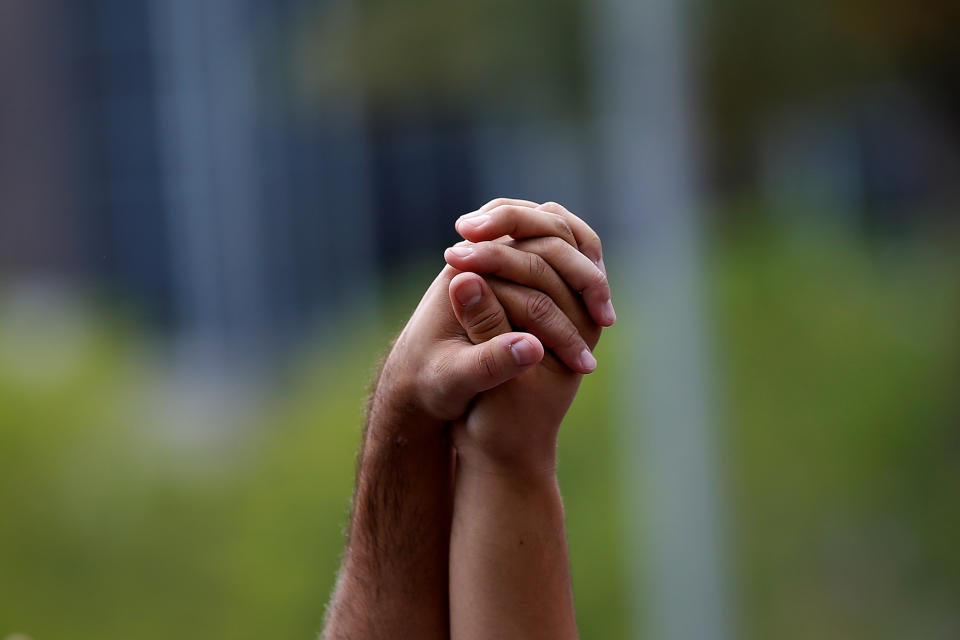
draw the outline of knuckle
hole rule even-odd
[[[486,202],[485,208],[490,208],[490,209],[498,207],[509,203],[509,199],[502,197],[498,197],[491,199],[487,204]]]
[[[549,201],[541,205],[541,209],[552,212],[557,213],[563,213],[567,210],[560,204],[554,201]]]
[[[588,283],[588,288],[604,289],[608,289],[609,287],[607,275],[602,272],[598,267],[592,274]]]
[[[572,348],[579,347],[583,341],[578,329],[574,325],[569,325],[562,330],[560,335],[561,345]]]
[[[590,228],[589,238],[589,242],[597,248],[598,250],[602,248],[602,243],[601,239],[597,233]]]
[[[598,259],[602,256],[602,242],[598,234],[591,230],[588,236],[585,240],[581,248],[588,251]]]
[[[526,306],[528,317],[533,321],[539,323],[544,323],[550,318],[553,305],[552,300],[545,294],[541,292],[537,292],[528,297]]]
[[[546,273],[548,266],[545,260],[540,256],[534,253],[528,253],[527,256],[529,274],[535,279],[538,280],[542,278]]]
[[[493,353],[488,349],[480,349],[477,355],[477,367],[480,372],[490,378],[498,378],[501,367]]]
[[[560,237],[555,236],[542,239],[545,249],[555,255],[557,254],[562,255],[565,251],[569,250],[569,243]]]
[[[573,241],[575,246],[576,246],[573,230],[567,221],[559,216],[554,220],[555,236],[568,240]]]
[[[432,389],[437,395],[446,396],[450,394],[452,389],[450,370],[449,363],[443,359],[438,359],[433,362],[431,366],[427,368],[427,372],[425,376],[424,387],[428,389]]]
[[[487,309],[473,317],[468,322],[468,329],[470,333],[483,335],[491,332],[497,329],[505,319],[505,312],[499,305],[497,308]]]

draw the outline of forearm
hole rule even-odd
[[[452,494],[451,478],[452,456],[448,433],[444,426],[400,407],[380,406],[376,402],[371,404],[364,442],[359,461],[348,544],[323,636],[325,640],[410,637],[430,640],[449,638],[448,559]]]
[[[509,469],[499,472],[487,465],[473,466],[470,461],[459,459],[457,465],[450,557],[451,618],[452,636],[455,640],[470,640],[482,638],[542,638],[554,640],[576,639],[577,635],[560,493],[554,473],[541,470],[521,474]]]

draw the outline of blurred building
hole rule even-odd
[[[107,294],[132,303],[153,325],[169,328],[193,347],[203,346],[221,354],[266,349],[354,288],[366,289],[373,272],[362,234],[370,207],[354,193],[366,189],[366,173],[357,139],[284,121],[283,103],[276,104],[264,89],[267,73],[258,67],[257,51],[279,37],[270,21],[290,2],[126,2],[118,0],[4,3],[4,115],[3,173],[3,272],[47,276],[105,288]],[[324,164],[350,167],[337,175]]]
[[[0,225],[0,267],[6,275],[71,281],[132,305],[149,323],[174,335],[189,354],[214,356],[269,354],[338,305],[355,303],[350,292],[371,292],[380,273],[393,273],[412,256],[437,250],[455,240],[451,221],[496,194],[515,194],[538,183],[543,198],[583,201],[584,139],[574,126],[548,122],[522,127],[465,120],[442,112],[385,118],[368,113],[361,96],[339,96],[330,113],[299,106],[284,58],[284,41],[308,4],[301,0],[193,1],[46,0],[2,5],[3,144],[0,177],[4,213]]]
[[[321,326],[337,307],[374,292],[381,275],[392,274],[414,255],[440,262],[439,249],[453,241],[452,219],[498,194],[558,200],[581,213],[601,231],[609,228],[593,95],[583,2],[515,3],[507,11],[488,1],[457,7],[434,1],[421,6],[296,0],[39,0],[0,4],[0,272],[12,283],[39,278],[80,284],[128,305],[151,324],[173,336],[184,354],[223,359],[232,354],[254,360],[279,351],[307,327]],[[762,193],[791,221],[828,214],[861,226],[906,224],[950,210],[957,197],[958,145],[954,119],[944,109],[956,92],[941,73],[926,84],[909,82],[941,64],[926,30],[895,41],[889,60],[919,60],[904,81],[860,83],[857,68],[824,67],[814,28],[822,17],[799,4],[779,3],[773,9],[737,2],[716,11],[706,40],[710,91],[697,98],[717,140],[705,167],[721,196]],[[790,9],[802,34],[794,51],[776,35],[791,26],[775,14]],[[782,69],[807,70],[804,100],[789,92]],[[891,27],[884,21],[851,23],[864,38]],[[942,90],[932,99],[921,89],[932,84]],[[477,59],[477,46],[495,53]]]
[[[828,218],[851,227],[895,233],[943,215],[959,197],[956,176],[960,174],[960,149],[950,134],[950,121],[906,85],[889,84],[856,88],[828,98],[793,105],[770,118],[760,131],[759,174],[763,191],[770,202],[778,203],[789,224],[792,218],[801,223],[810,218]]]

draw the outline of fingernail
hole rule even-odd
[[[454,294],[457,300],[464,309],[472,306],[478,302],[482,296],[481,286],[476,279],[473,279],[455,289]]]
[[[611,325],[615,323],[617,318],[615,310],[610,299],[608,299],[601,308],[601,315],[604,319],[607,322]]]
[[[470,228],[475,229],[480,227],[490,220],[490,215],[486,214],[460,219],[457,224],[459,226],[466,226]]]
[[[584,349],[580,355],[580,361],[582,366],[587,372],[591,372],[596,369],[597,365],[597,361],[590,351],[588,349]]]
[[[603,259],[599,258],[595,263],[598,268],[606,275],[606,271]]]
[[[460,258],[464,258],[468,257],[474,253],[473,249],[469,247],[455,246],[447,249],[447,251],[455,256]]]
[[[520,339],[510,345],[511,354],[517,364],[521,366],[526,366],[537,362],[539,358],[539,354],[536,348],[527,339]]]

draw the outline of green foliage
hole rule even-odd
[[[769,235],[744,234],[724,238],[712,263],[719,375],[715,379],[723,407],[724,466],[732,495],[734,556],[745,630],[750,637],[914,637],[957,629],[953,603],[960,597],[960,511],[952,490],[959,485],[956,363],[960,354],[957,259],[929,243],[885,248],[823,233],[788,241]],[[188,450],[151,426],[159,405],[155,365],[142,358],[138,337],[95,322],[70,366],[53,379],[27,383],[6,341],[0,341],[0,634],[23,632],[40,639],[311,638],[319,629],[341,550],[367,381],[389,335],[378,328],[356,326],[336,343],[303,355],[273,399],[224,437]],[[583,638],[627,637],[628,585],[624,567],[623,492],[619,475],[612,376],[630,318],[623,318],[599,345],[600,369],[588,378],[562,430],[560,472],[565,497],[578,612]],[[403,285],[384,325],[395,330],[419,293]]]
[[[954,243],[864,246],[847,238],[822,234],[775,245],[756,237],[739,237],[736,251],[722,254],[718,289],[724,369],[721,383],[728,411],[728,464],[735,502],[737,553],[748,630],[757,638],[864,637],[953,637],[960,628],[955,606],[960,589],[960,505],[954,493],[960,482],[957,458],[960,428],[956,367],[960,353],[960,280]]]

